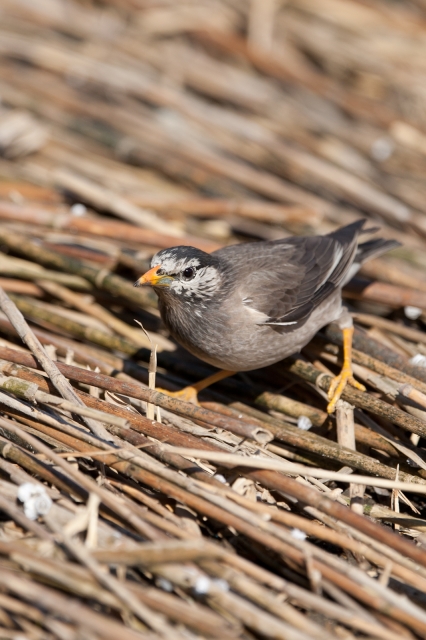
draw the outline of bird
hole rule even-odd
[[[188,246],[177,246],[161,250],[152,257],[150,269],[135,282],[135,286],[151,285],[158,297],[159,309],[163,322],[173,338],[191,353],[220,370],[208,378],[178,392],[183,400],[196,401],[197,393],[211,384],[227,376],[268,366],[297,353],[327,324],[336,321],[343,334],[343,366],[340,374],[333,379],[328,392],[328,412],[332,414],[347,383],[361,390],[366,388],[354,379],[352,369],[352,348],[353,326],[352,317],[342,302],[342,289],[364,262],[399,246],[399,241],[380,238],[360,242],[360,236],[378,231],[378,228],[365,228],[366,219],[361,219],[325,235],[297,236],[270,241],[260,241],[227,246],[210,253]]]

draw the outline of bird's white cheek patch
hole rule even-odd
[[[213,297],[218,289],[221,279],[215,267],[206,267],[198,270],[195,278],[189,281],[183,281],[177,280],[173,283],[172,288],[175,293],[189,299],[201,300]],[[191,261],[191,266],[196,266],[192,263]]]
[[[198,287],[196,286],[195,281],[185,282],[176,279],[171,286],[173,292],[188,299],[194,298],[199,295]]]
[[[206,267],[199,271],[199,277],[197,278],[198,288],[200,292],[203,297],[210,297],[214,295],[220,285],[221,279],[220,275],[215,267]]]
[[[175,293],[180,295],[181,294],[184,292],[186,294],[184,291],[183,284],[179,281],[177,280],[173,282],[171,286],[172,289]]]

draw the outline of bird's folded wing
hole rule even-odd
[[[340,286],[352,263],[356,249],[357,240],[355,235],[350,243],[340,242],[337,238],[329,236],[303,238],[293,238],[281,243],[275,243],[271,250],[272,263],[265,269],[264,258],[253,253],[251,260],[251,275],[245,282],[244,290],[245,296],[244,305],[265,315],[257,323],[272,325],[282,332],[293,330],[305,322],[314,309]]]

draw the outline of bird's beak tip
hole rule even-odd
[[[144,274],[135,282],[134,286],[136,287],[148,285],[155,286],[168,286],[172,279],[168,276],[162,275],[158,275],[159,266],[155,266],[148,271]]]
[[[137,287],[149,285],[153,285],[156,279],[156,276],[152,269],[151,270],[142,275],[134,284],[135,287]]]

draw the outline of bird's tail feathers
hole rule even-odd
[[[354,264],[357,263],[359,268],[366,260],[376,257],[402,245],[398,240],[387,240],[383,238],[377,238],[358,244],[355,255]],[[363,218],[341,228],[327,235],[334,237],[341,245],[347,246],[352,244],[358,236],[373,233],[380,231],[380,227],[373,227],[363,228],[368,219]]]
[[[364,228],[367,219],[360,219],[348,225],[333,232],[329,235],[334,237],[341,245],[348,247],[352,245],[355,250],[355,255],[353,261],[344,278],[343,282],[343,286],[355,275],[363,263],[375,257],[377,257],[395,248],[401,246],[401,243],[396,240],[387,240],[383,238],[373,239],[357,244],[356,249],[352,243],[357,243],[357,239],[360,235],[371,234],[381,229],[373,227]]]
[[[377,238],[358,245],[356,254],[353,262],[343,282],[344,287],[357,273],[363,263],[375,257],[377,257],[397,247],[401,246],[401,243],[395,240],[386,240],[382,238]]]
[[[387,240],[383,238],[378,238],[359,244],[357,250],[355,261],[361,265],[366,261],[378,256],[402,245],[398,240]]]

